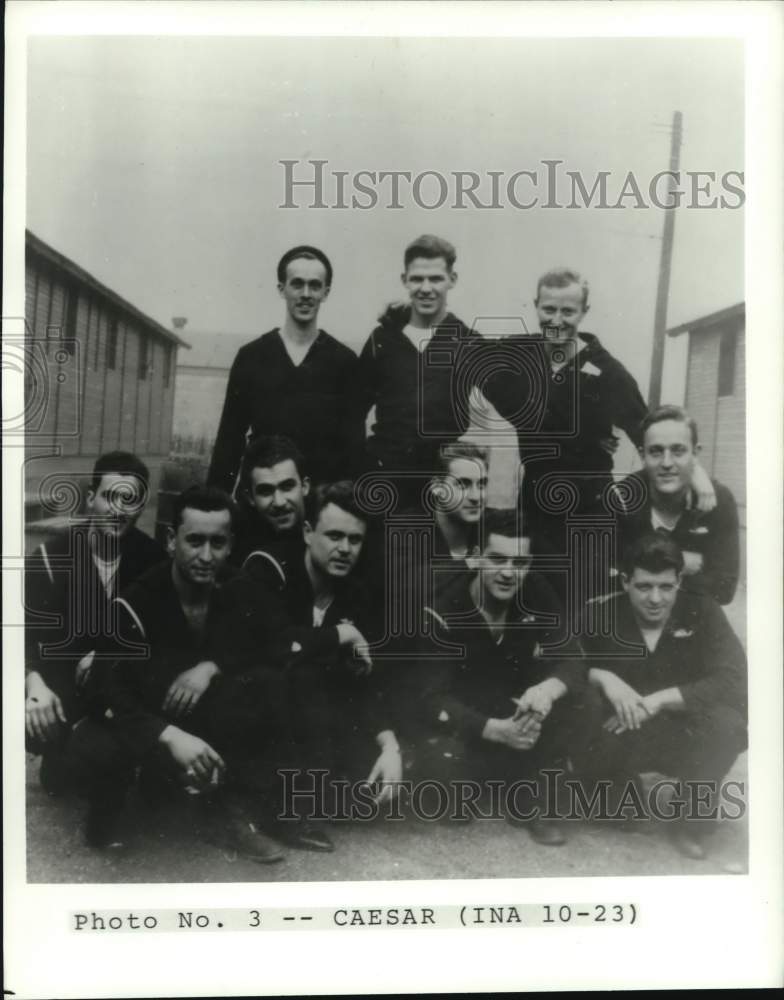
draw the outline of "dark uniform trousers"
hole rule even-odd
[[[518,751],[473,735],[446,733],[421,737],[407,742],[404,751],[405,778],[415,783],[435,781],[448,787],[450,782],[476,782],[484,786],[483,795],[489,792],[488,781],[503,782],[501,801],[506,813],[511,816],[537,809],[543,812],[555,809],[559,804],[548,800],[548,789],[553,787],[542,772],[549,770],[562,773],[565,778],[581,772],[591,737],[601,719],[603,708],[601,700],[592,688],[586,688],[556,701],[544,722],[538,740],[530,750]],[[438,794],[434,789],[432,795],[422,793],[422,803],[434,802]],[[556,783],[563,791],[561,776]]]

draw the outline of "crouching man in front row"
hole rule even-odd
[[[265,831],[247,816],[249,802],[272,800],[278,762],[299,750],[289,746],[288,694],[285,675],[256,643],[257,635],[271,633],[254,620],[266,611],[255,605],[253,587],[233,575],[228,563],[233,537],[235,511],[232,499],[217,489],[194,486],[182,493],[175,503],[168,543],[171,560],[141,576],[118,601],[118,659],[94,678],[107,711],[103,722],[86,720],[75,730],[69,755],[72,772],[89,797],[87,839],[94,846],[106,846],[116,837],[125,793],[136,766],[141,765],[142,792],[173,796],[179,784],[194,793],[205,793],[200,821],[205,837],[259,862],[279,861],[283,856],[278,845],[265,834],[278,838],[273,815]],[[304,830],[286,830],[286,841],[296,846]]]
[[[416,744],[414,769],[417,780],[441,778],[503,784],[506,819],[524,825],[535,841],[552,847],[566,842],[563,826],[555,817],[558,803],[546,801],[544,769],[565,770],[569,760],[579,761],[593,726],[598,723],[598,700],[588,686],[580,645],[565,635],[565,613],[547,581],[531,570],[530,538],[524,537],[515,510],[490,510],[485,517],[483,550],[476,560],[477,572],[462,574],[438,595],[434,608],[424,609],[437,639],[463,650],[450,659],[434,655],[419,660],[403,688],[419,685],[419,733],[403,733]]]
[[[659,787],[684,792],[683,782],[707,782],[715,789],[747,745],[746,715],[747,705],[745,653],[720,607],[711,598],[678,590],[684,563],[680,549],[670,539],[654,534],[640,537],[623,555],[622,566],[623,593],[600,599],[615,606],[610,611],[617,639],[637,646],[627,657],[612,659],[605,658],[607,639],[585,636],[582,641],[589,658],[589,680],[604,694],[604,723],[592,743],[587,769],[597,778],[613,779],[618,787],[632,779],[644,790],[653,791],[652,779],[670,779]],[[703,835],[714,827],[709,815],[716,809],[716,798],[697,816],[679,816],[675,803],[655,805],[662,815],[674,814],[670,829],[676,847],[689,858],[704,857]],[[688,808],[693,795],[685,790],[685,801]]]

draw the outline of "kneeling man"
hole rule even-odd
[[[538,817],[543,805],[541,771],[579,759],[595,713],[579,645],[565,637],[565,615],[547,581],[531,570],[530,539],[524,536],[515,510],[490,510],[485,517],[484,547],[476,562],[477,572],[457,576],[424,613],[441,641],[461,646],[464,655],[419,661],[413,680],[422,687],[418,702],[420,731],[416,737],[417,777],[427,778],[443,769],[479,780],[505,780],[510,793],[513,783],[526,782],[531,796],[525,806],[519,794],[506,814],[510,821],[523,821],[536,842],[557,846],[567,839],[556,820]],[[546,647],[558,643],[557,651]]]
[[[616,638],[636,646],[638,655],[618,658],[605,658],[607,639],[595,636],[582,639],[590,663],[589,679],[605,696],[604,726],[592,743],[587,769],[596,777],[621,781],[652,773],[683,781],[720,782],[746,746],[746,662],[744,652],[720,607],[711,598],[678,589],[684,565],[682,552],[671,539],[653,534],[639,538],[625,553],[622,576],[623,593],[602,599],[609,604]],[[689,858],[704,857],[703,834],[712,827],[695,817],[681,818],[670,826],[676,847]]]

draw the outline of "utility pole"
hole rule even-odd
[[[648,402],[650,408],[657,407],[660,403],[665,343],[665,338],[675,219],[675,207],[665,209],[654,323],[654,327]],[[682,138],[682,112],[674,111],[671,138],[670,161],[666,203],[671,204],[679,169]]]

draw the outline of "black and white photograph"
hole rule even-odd
[[[24,191],[5,227],[4,380],[18,395],[3,413],[6,839],[13,825],[15,898],[65,900],[54,954],[169,929],[199,960],[198,928],[250,950],[259,927],[267,950],[299,931],[369,930],[352,947],[396,948],[397,935],[447,932],[497,934],[546,934],[550,956],[591,923],[603,949],[634,950],[648,890],[666,948],[681,948],[687,899],[745,899],[749,923],[761,919],[756,874],[781,875],[781,648],[781,346],[759,347],[781,332],[780,201],[762,204],[772,176],[750,155],[749,136],[775,124],[770,157],[781,156],[780,110],[750,106],[750,37],[782,29],[772,4],[726,5],[727,29],[701,33],[698,3],[682,28],[670,4],[635,4],[642,20],[621,36],[606,3],[486,6],[488,25],[477,29],[480,4],[332,4],[162,5],[158,14],[100,2],[96,22],[35,20],[52,5],[21,4],[14,68],[24,85],[6,127],[23,127],[19,162],[5,177]],[[470,976],[461,989],[775,984],[781,912],[778,880],[765,937],[742,945],[731,975],[678,962],[651,973],[555,970],[549,980]],[[147,981],[139,968],[114,996],[220,993],[216,978]],[[247,981],[249,994],[350,991],[357,983],[299,968],[287,985]],[[103,995],[99,973],[78,972],[57,995]],[[460,977],[430,972],[418,990],[455,990]],[[574,33],[534,26],[558,11]],[[403,972],[364,991],[396,990]],[[645,28],[660,9],[668,31]]]

